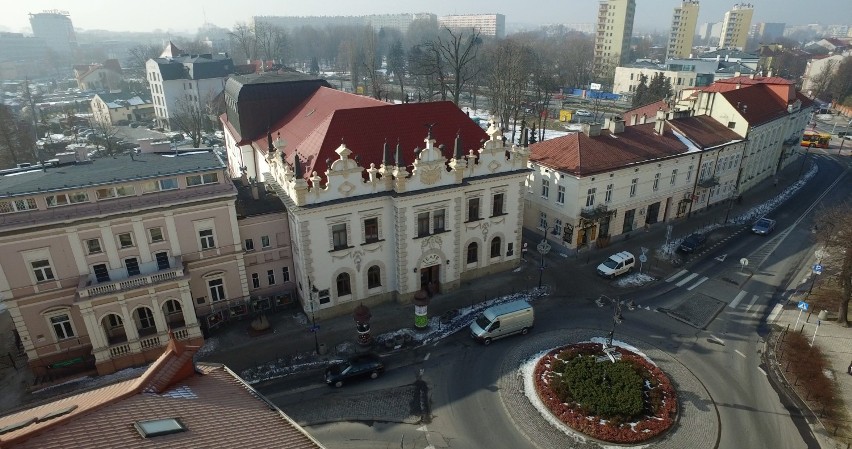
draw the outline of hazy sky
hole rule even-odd
[[[243,0],[231,1],[175,0],[135,0],[131,1],[101,0],[4,0],[0,6],[0,30],[20,32],[29,32],[28,14],[53,9],[69,11],[75,28],[123,31],[151,31],[155,29],[194,32],[205,20],[216,25],[229,28],[239,21],[248,21],[252,15],[357,15],[385,13],[431,12],[437,14],[499,13],[506,15],[507,22],[536,24],[557,23],[589,23],[595,20],[598,0],[540,0],[533,2],[513,0],[432,0],[428,1],[370,0],[355,1],[349,0]],[[852,24],[852,0],[750,0],[755,9],[753,22],[782,22],[790,25],[810,23],[833,24]],[[681,0],[637,0],[635,28],[667,30],[673,9]],[[724,12],[737,2],[733,0],[701,0],[699,23],[722,20]]]

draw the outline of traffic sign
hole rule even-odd
[[[818,264],[814,264],[812,268],[813,273],[818,275],[822,273],[823,269],[823,267],[821,264],[817,263]]]
[[[644,254],[641,254],[639,257],[640,262],[643,263],[647,262],[648,257]]]
[[[315,333],[319,331],[320,327],[320,325],[313,325],[309,327],[309,331]]]
[[[741,265],[746,266],[750,263],[749,262],[747,258],[741,258],[740,261]]]
[[[807,311],[809,307],[809,304],[803,301],[800,301],[796,307],[804,311]]]

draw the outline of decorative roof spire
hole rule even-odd
[[[433,139],[432,128],[434,127],[435,123],[428,123],[423,126],[426,126],[428,130],[427,137],[428,141],[429,140]]]
[[[386,166],[390,166],[390,151],[387,139],[385,139],[383,146],[383,151],[382,164]]]
[[[268,153],[272,154],[275,150],[275,146],[274,148],[272,139],[271,132],[268,128],[267,135]]]
[[[395,165],[399,167],[403,167],[406,165],[403,159],[402,152],[401,144],[400,144],[399,140],[398,140],[395,151]]]
[[[462,140],[460,135],[460,131],[459,131],[455,139],[454,146],[454,158],[458,160],[462,159],[463,155],[463,149]]]

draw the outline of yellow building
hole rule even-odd
[[[699,2],[696,0],[684,0],[680,6],[675,7],[672,19],[672,24],[669,37],[666,57],[667,59],[678,58],[688,58],[692,52],[693,40],[696,30],[696,26],[699,10]]]
[[[599,8],[595,43],[594,58],[595,74],[601,77],[612,76],[615,67],[625,63],[629,50],[632,33],[635,9],[635,0],[601,0]]]
[[[750,28],[753,12],[753,5],[743,3],[741,4],[735,4],[732,9],[725,13],[719,44],[719,48],[733,48],[744,49],[746,45]]]

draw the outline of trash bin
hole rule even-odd
[[[826,310],[821,310],[818,315],[818,319],[822,321],[825,321],[827,318],[828,311]]]
[[[324,343],[320,343],[319,346],[319,355],[325,355],[327,352],[326,344]]]

